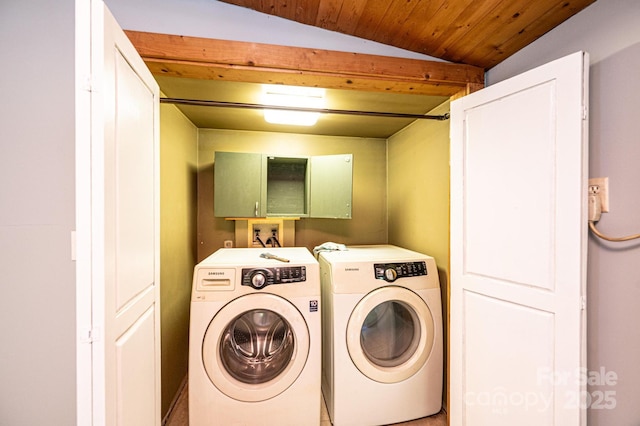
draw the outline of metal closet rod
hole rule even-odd
[[[160,98],[161,103],[198,106],[249,109],[266,109],[290,111],[309,112],[327,114],[334,114],[396,118],[421,119],[426,119],[443,121],[449,119],[450,114],[446,113],[442,115],[430,115],[399,113],[363,111],[347,110],[323,109],[296,107],[265,105],[245,103],[202,100],[197,100],[174,98]]]

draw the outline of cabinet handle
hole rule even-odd
[[[259,202],[257,201],[256,200],[255,205],[254,216],[257,217],[258,217],[259,207]]]

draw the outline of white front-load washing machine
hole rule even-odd
[[[323,315],[323,330],[322,389],[333,426],[354,425],[383,425],[415,419],[438,413],[442,406],[443,366],[442,312],[440,288],[436,263],[432,257],[392,245],[348,246],[346,250],[320,252],[319,257],[322,291]]]
[[[189,387],[189,425],[194,426],[224,425],[319,425],[321,412],[321,330],[319,266],[317,261],[306,248],[259,248],[219,249],[194,268],[190,320]]]

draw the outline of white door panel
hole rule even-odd
[[[465,313],[463,331],[467,336],[463,368],[473,373],[468,376],[466,385],[467,391],[464,396],[466,424],[481,425],[503,424],[540,426],[553,424],[553,388],[550,381],[540,380],[538,368],[553,368],[554,330],[554,319],[552,313],[467,291],[464,294]]]
[[[149,360],[153,360],[153,348],[155,344],[156,330],[154,307],[150,307],[142,316],[138,317],[131,327],[116,340],[116,373],[117,415],[116,424],[124,426],[156,426],[156,416],[152,415],[156,410],[155,392],[149,392],[149,383],[154,383],[156,379],[155,363]]]
[[[116,309],[122,309],[133,297],[154,284],[155,278],[154,249],[155,240],[154,203],[154,129],[153,124],[155,109],[153,91],[140,78],[119,49],[113,49],[113,55],[117,82],[115,86],[116,96],[114,128],[115,132],[115,171],[115,192],[113,201],[115,210],[114,227],[117,253],[116,302]],[[146,126],[142,123],[152,124]]]
[[[463,194],[464,224],[463,245],[466,251],[474,256],[464,256],[464,273],[471,273],[529,286],[549,286],[554,257],[547,250],[553,240],[553,229],[550,215],[554,210],[555,178],[553,155],[555,151],[554,124],[547,119],[553,108],[553,84],[546,83],[502,98],[497,102],[479,106],[466,113],[467,129],[474,129],[467,134],[464,171],[466,187]],[[519,241],[528,241],[527,245],[517,249]],[[537,220],[530,221],[529,212],[537,215]],[[499,137],[494,129],[500,129]]]
[[[156,296],[154,287],[151,286],[131,300],[124,308],[116,311],[115,320],[116,318],[113,329],[114,336],[122,336],[138,319],[142,317],[149,308],[155,305],[155,300]]]
[[[586,208],[587,167],[586,118],[587,56],[579,52],[453,102],[451,108],[451,410],[451,425],[577,425],[585,423],[585,411],[579,400],[585,390],[579,376],[585,362]]]

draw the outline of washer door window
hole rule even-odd
[[[417,372],[426,362],[432,349],[434,338],[434,327],[432,315],[426,303],[414,292],[402,287],[389,286],[378,289],[368,294],[356,305],[347,325],[347,349],[354,364],[363,374],[373,380],[384,383],[396,383],[407,379]]]
[[[309,333],[305,320],[296,307],[286,300],[271,294],[251,294],[234,300],[222,308],[212,320],[206,332],[203,343],[203,359],[204,367],[211,381],[221,392],[234,399],[249,402],[258,402],[277,396],[293,384],[303,370],[309,351]]]

